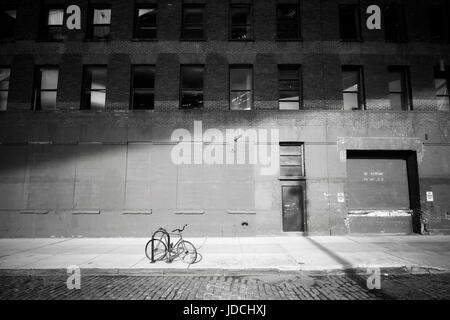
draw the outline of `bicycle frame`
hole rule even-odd
[[[178,244],[183,240],[182,233],[170,233],[166,230],[163,228],[159,228],[158,230],[154,232],[152,236],[152,240],[158,239],[159,240],[166,243],[168,253],[168,257],[166,260],[167,263],[171,263],[179,254],[174,254],[172,257],[171,254],[173,251],[172,247],[173,248],[177,247]],[[155,263],[154,256],[154,241],[152,241],[151,246],[151,258],[150,263]],[[175,244],[173,246],[171,243],[171,235],[174,236],[179,236],[179,238]],[[154,236],[158,233],[162,233],[162,235],[159,239]]]

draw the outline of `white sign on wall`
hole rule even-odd
[[[434,196],[432,191],[428,191],[426,192],[427,202],[433,202],[434,200]]]
[[[344,203],[345,201],[344,193],[338,193],[337,195],[338,203]]]

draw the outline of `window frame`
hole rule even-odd
[[[183,3],[182,7],[181,26],[181,30],[180,39],[183,41],[205,41],[206,39],[206,2],[204,3]],[[203,18],[201,27],[202,33],[202,37],[198,38],[187,38],[184,34],[186,25],[185,22],[185,9],[189,9],[191,8],[201,8],[203,11]],[[194,30],[198,30],[201,28],[198,28]]]
[[[106,70],[106,76],[104,94],[105,92],[105,105],[103,109],[102,110],[106,109],[106,100],[108,76],[108,65],[104,64],[84,64],[83,67],[82,86],[81,99],[80,110],[93,111],[91,103],[87,104],[86,98],[86,94],[88,91],[91,92],[102,92],[103,89],[94,89],[90,88],[88,89],[86,88],[87,80],[87,73],[88,69],[103,68]],[[92,86],[92,83],[89,85]],[[86,107],[89,106],[89,108]]]
[[[346,110],[345,110],[345,106],[343,103],[343,111],[364,111],[367,108],[366,101],[364,74],[364,70],[363,66],[359,65],[342,65],[341,69],[342,75],[342,83],[343,85],[344,76],[344,72],[348,72],[355,71],[358,73],[358,89],[357,93],[358,101],[358,109]],[[356,93],[353,91],[346,91],[344,87],[342,89],[343,102],[344,100],[344,93]]]
[[[277,3],[276,6],[276,40],[279,41],[298,41],[302,40],[301,26],[300,9],[300,4],[298,3]],[[288,8],[290,7],[294,7],[297,11],[297,37],[293,38],[280,38],[279,35],[279,28],[280,22],[278,19],[278,12],[279,8]]]
[[[33,92],[32,111],[42,111],[41,98],[42,92],[56,92],[55,105],[55,111],[56,109],[57,102],[59,87],[59,73],[60,69],[58,65],[35,65],[34,79]],[[42,73],[43,69],[52,70],[57,70],[58,74],[57,85],[55,89],[42,89]]]
[[[201,64],[182,64],[181,66],[180,64],[179,91],[179,109],[184,110],[203,109],[204,107],[204,98],[205,70],[205,66]],[[186,67],[201,67],[202,69],[202,82],[203,86],[200,91],[199,88],[184,88],[182,82],[183,76],[182,77],[183,68],[185,68]],[[183,107],[183,92],[186,92],[184,91],[195,92],[201,92],[203,97],[202,101],[202,105],[199,107]]]
[[[384,6],[383,15],[384,19],[383,20],[383,26],[385,30],[385,42],[396,43],[403,43],[408,42],[408,33],[406,16],[405,12],[405,8],[403,4],[396,3],[392,3]],[[400,15],[397,17],[401,19],[400,24],[400,28],[401,28],[399,37],[397,39],[393,39],[388,37],[389,32],[388,23],[387,15],[387,11],[391,7],[395,7],[399,10],[398,14]]]
[[[56,39],[51,37],[52,33],[50,33],[51,28],[58,27],[62,36],[64,36],[65,11],[63,5],[48,5],[43,7],[41,14],[39,30],[39,40],[47,42],[61,42],[65,39]],[[48,21],[49,17],[50,10],[61,10],[63,15],[63,19],[61,25],[49,25]]]
[[[143,3],[135,2],[134,11],[134,17],[133,36],[133,40],[152,41],[156,41],[158,38],[158,5],[155,3]],[[153,9],[156,11],[155,18],[155,26],[150,28],[155,30],[155,36],[154,38],[142,37],[138,37],[137,35],[140,28],[139,25],[139,10],[142,9]]]
[[[130,90],[130,104],[129,109],[135,111],[143,111],[154,110],[155,108],[155,95],[156,73],[156,66],[153,64],[134,64],[136,65],[131,65],[131,69]],[[153,68],[153,87],[139,88],[135,88],[134,85],[134,73],[136,68]],[[135,109],[134,106],[134,94],[136,90],[141,91],[147,93],[152,93],[153,95],[153,104],[152,108],[148,109]]]
[[[306,179],[305,160],[305,151],[304,142],[287,142],[279,141],[279,180],[302,180]],[[301,175],[282,175],[282,167],[301,167]],[[301,157],[300,165],[282,165],[282,160],[281,162],[282,157]],[[282,147],[299,147],[300,153],[299,155],[293,154],[282,154]]]
[[[0,43],[5,42],[12,42],[15,40],[17,25],[18,11],[17,7],[5,6],[0,6],[0,11],[6,14],[7,11],[15,11],[16,18],[15,18],[14,22],[14,26],[12,29],[11,35],[4,37],[0,37]]]
[[[362,24],[361,9],[359,3],[342,3],[338,5],[339,33],[339,37],[342,42],[361,42],[363,41],[362,32]],[[356,37],[354,38],[344,38],[342,33],[343,31],[343,23],[341,15],[341,10],[345,7],[353,7],[357,14],[356,15],[357,21],[355,21],[356,31]]]
[[[229,41],[240,41],[244,42],[249,41],[254,41],[254,12],[253,3],[230,3],[229,6]],[[241,25],[241,24],[237,25],[233,25],[232,19],[233,17],[233,8],[250,8],[250,11],[249,16],[251,20],[250,24]],[[250,26],[250,34],[248,39],[235,39],[232,37],[233,27],[245,27],[244,26],[246,27]]]
[[[112,5],[110,4],[93,4],[89,6],[88,13],[88,20],[86,32],[86,40],[89,41],[96,41],[100,42],[105,41],[110,41],[112,37],[111,35],[112,17]],[[111,15],[110,19],[109,24],[95,24],[94,21],[94,16],[95,10],[110,10],[110,15]],[[103,38],[95,37],[94,34],[95,27],[99,27],[97,26],[108,26],[109,28],[109,33],[108,37]]]
[[[9,71],[8,89],[7,90],[3,89],[2,90],[0,86],[0,92],[7,92],[6,105],[6,106],[5,110],[1,110],[0,108],[0,112],[3,111],[7,111],[8,109],[8,101],[9,95],[10,85],[12,74],[12,70],[11,66],[7,65],[0,65],[0,69],[8,69]]]
[[[249,111],[254,110],[254,74],[253,65],[247,64],[232,64],[234,65],[229,65],[229,110],[236,111]],[[232,70],[236,70],[237,69],[249,69],[251,73],[251,89],[249,90],[232,90],[231,77]],[[243,109],[233,109],[232,106],[232,93],[235,92],[243,92],[241,91],[249,92],[250,90],[251,94],[251,106],[249,110]]]
[[[446,79],[447,93],[446,95],[435,92],[435,97],[436,99],[441,98],[447,98],[449,106],[450,106],[450,66],[445,66],[445,70],[441,71],[439,70],[440,66],[438,65],[434,67],[434,80],[441,79]],[[437,110],[440,111],[446,112],[450,111],[450,109],[448,110]],[[435,90],[437,89],[436,87]]]
[[[278,87],[278,110],[287,111],[298,110],[302,110],[303,108],[303,101],[302,78],[302,69],[301,65],[293,64],[279,64],[278,67],[277,81]],[[290,100],[287,102],[297,102],[298,104],[298,109],[282,109],[280,108],[281,100],[281,92],[291,92],[295,90],[284,90],[280,89],[280,83],[284,81],[286,82],[289,81],[293,81],[291,80],[296,80],[298,83],[298,100]],[[280,76],[280,70],[282,70],[283,69],[292,70],[296,70],[297,72],[297,77],[296,79],[281,79]]]
[[[401,73],[401,77],[402,91],[398,92],[391,91],[389,87],[389,81],[388,84],[388,90],[389,96],[392,94],[402,94],[406,95],[404,100],[402,96],[402,110],[396,110],[392,109],[391,101],[389,97],[390,109],[392,111],[414,111],[413,104],[411,82],[410,71],[408,66],[396,65],[392,66],[388,66],[388,73],[399,72]],[[406,107],[403,103],[403,101],[406,101]]]

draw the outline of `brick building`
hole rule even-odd
[[[418,232],[421,211],[430,232],[450,231],[450,117],[449,107],[450,43],[450,1],[441,0],[392,1],[388,0],[92,0],[1,0],[0,86],[0,237],[80,236],[147,236],[159,226],[174,227],[189,223],[188,235],[239,236],[296,234],[399,233]],[[276,171],[265,175],[261,162],[176,164],[173,160],[173,149],[180,144],[172,138],[178,128],[191,132],[192,148],[204,150],[213,143],[201,136],[211,128],[223,134],[228,129],[244,129],[227,141],[214,141],[225,150],[221,157],[233,157],[240,146],[249,151],[251,143],[276,151]],[[370,4],[381,7],[381,29],[370,30],[366,24]],[[252,136],[252,132],[278,132],[278,136]],[[193,131],[201,125],[200,139]]]

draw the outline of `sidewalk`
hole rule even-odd
[[[103,269],[132,272],[157,272],[175,270],[241,270],[318,271],[325,271],[374,267],[385,268],[428,268],[438,271],[450,271],[450,236],[429,236],[411,235],[407,236],[385,235],[370,236],[277,237],[229,238],[186,238],[198,248],[202,260],[189,266],[179,261],[170,264],[165,262],[150,263],[143,252],[148,239],[140,238],[70,238],[0,239],[0,270],[36,269],[64,269],[73,264],[83,269]]]

